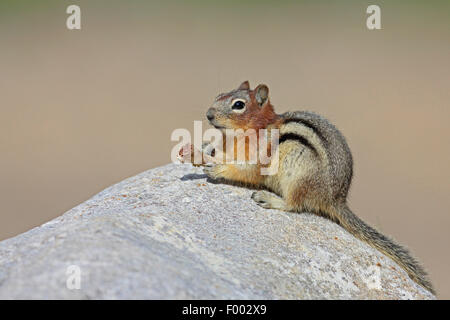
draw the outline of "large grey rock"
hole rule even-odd
[[[90,298],[99,299],[133,298],[158,299],[406,299],[427,299],[435,297],[409,279],[405,272],[391,260],[355,238],[337,225],[325,219],[309,214],[297,214],[259,208],[250,198],[251,190],[227,185],[208,183],[201,169],[186,165],[171,164],[144,172],[106,189],[92,198],[55,219],[16,237],[0,242],[0,298],[13,299],[21,298],[68,299]],[[74,274],[66,272],[72,264],[80,268],[81,289],[68,289],[67,278],[71,286]]]

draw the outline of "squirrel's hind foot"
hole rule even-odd
[[[262,207],[267,209],[271,209],[286,210],[286,204],[284,200],[280,197],[276,195],[275,194],[265,190],[261,190],[253,193],[251,197],[258,205]]]

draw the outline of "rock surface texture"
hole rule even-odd
[[[435,297],[412,281],[398,265],[374,249],[356,239],[336,224],[315,215],[290,213],[260,208],[250,198],[252,190],[222,184],[208,183],[201,169],[189,165],[171,164],[141,173],[108,188],[57,218],[16,237],[0,242],[0,299],[434,299]]]

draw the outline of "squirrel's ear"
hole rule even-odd
[[[238,90],[249,90],[250,88],[250,86],[249,81],[245,81],[243,82],[242,82],[240,86],[239,85]]]
[[[267,86],[263,84],[261,84],[257,86],[254,91],[255,91],[255,97],[260,106],[264,105],[268,98],[269,90]]]

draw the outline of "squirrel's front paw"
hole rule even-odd
[[[204,166],[203,171],[208,177],[214,180],[219,180],[224,178],[223,173],[225,170],[225,166],[217,164],[208,164]]]

